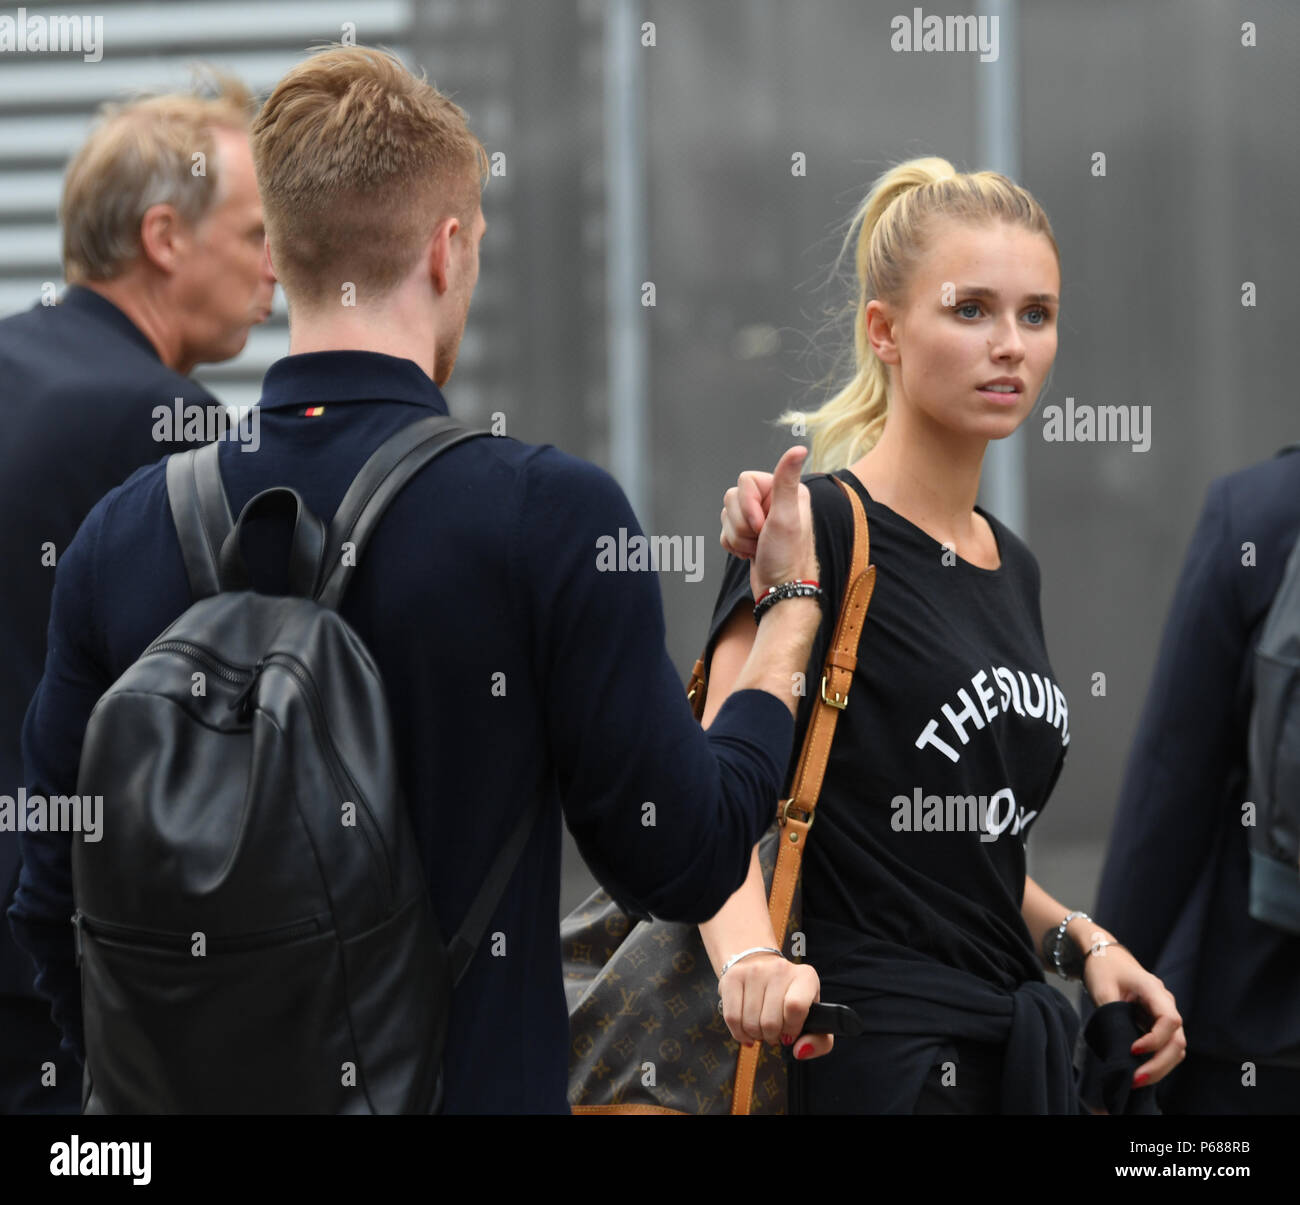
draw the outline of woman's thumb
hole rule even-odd
[[[798,504],[798,490],[800,483],[802,466],[808,454],[808,449],[802,446],[794,446],[786,451],[776,465],[773,474],[771,498],[769,518],[774,511],[785,511],[793,513]]]
[[[793,1046],[793,1054],[795,1058],[801,1060],[823,1056],[833,1048],[834,1040],[833,1035],[825,1034],[811,1034],[798,1037]]]

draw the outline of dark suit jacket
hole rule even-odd
[[[1300,939],[1252,919],[1248,912],[1248,830],[1242,823],[1242,804],[1250,799],[1247,768],[1247,734],[1253,694],[1253,649],[1300,529],[1300,453],[1290,453],[1212,482],[1176,588],[1149,692],[1127,768],[1099,890],[1095,919],[1110,929],[1176,994],[1192,1054],[1300,1068]]]
[[[175,397],[190,405],[218,406],[208,390],[164,366],[150,341],[121,310],[89,289],[73,286],[58,306],[43,306],[0,320],[0,420],[5,434],[0,449],[0,559],[6,573],[0,609],[0,792],[12,796],[23,783],[20,737],[25,712],[43,671],[55,564],[98,499],[140,467],[187,445],[177,440],[155,440],[155,406],[174,408]],[[8,924],[0,924],[0,994],[34,995],[31,960],[13,945]],[[18,834],[0,831],[0,912],[10,904],[19,877]]]

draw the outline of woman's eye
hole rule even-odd
[[[1047,310],[1042,307],[1035,307],[1027,313],[1031,315],[1037,315],[1041,319],[1033,325],[1045,325],[1048,321],[1050,315]]]
[[[975,310],[976,312],[965,316],[972,317],[978,317],[979,303],[975,302],[967,302],[957,307],[956,312],[960,314],[968,310]]]

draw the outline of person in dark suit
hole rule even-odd
[[[1248,727],[1253,699],[1253,651],[1300,529],[1300,453],[1291,453],[1219,478],[1211,484],[1179,579],[1121,791],[1099,889],[1095,920],[1113,930],[1174,992],[1185,1020],[1188,1048],[1184,1061],[1158,1089],[1161,1107],[1171,1113],[1290,1113],[1300,1106],[1300,938],[1255,920],[1248,913],[1249,831],[1242,820],[1248,795]]]
[[[85,516],[100,498],[138,468],[192,442],[256,431],[253,422],[229,428],[222,405],[187,375],[197,363],[226,360],[243,349],[250,327],[270,314],[274,277],[265,258],[261,208],[249,146],[250,96],[234,80],[224,80],[219,96],[167,95],[109,108],[67,169],[60,213],[67,289],[59,304],[42,304],[0,321],[0,417],[6,432],[0,451],[0,559],[6,567],[6,587],[0,594],[0,795],[13,797],[24,781],[20,742],[24,714],[42,673],[55,569]],[[47,1002],[35,993],[32,960],[14,944],[8,923],[0,924],[0,1113],[78,1111],[81,1085],[77,1060],[60,1042]],[[19,880],[19,833],[0,830],[0,909],[9,907]]]

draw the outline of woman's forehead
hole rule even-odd
[[[998,295],[1007,290],[1053,298],[1059,291],[1059,269],[1052,245],[1045,235],[1010,223],[972,223],[945,219],[930,231],[925,253],[917,265],[917,277],[931,284],[934,280],[953,283],[959,291],[977,292],[982,289]]]

